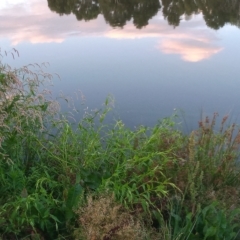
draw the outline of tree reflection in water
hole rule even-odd
[[[60,14],[60,15],[73,13],[76,16],[77,20],[83,20],[88,21],[96,18],[101,13],[104,17],[106,22],[113,27],[123,27],[131,18],[136,28],[141,28],[147,25],[149,20],[158,13],[161,8],[163,15],[169,24],[175,27],[179,25],[182,18],[188,19],[192,15],[202,13],[204,19],[207,25],[208,26],[214,29],[218,29],[222,27],[227,23],[240,27],[240,0],[229,0],[225,1],[219,0],[164,0],[158,1],[160,0],[48,0],[48,5],[51,10]]]

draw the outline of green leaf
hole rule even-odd
[[[77,204],[80,196],[83,191],[83,189],[79,183],[78,183],[73,186],[73,187],[69,189],[68,194],[68,196],[66,202],[66,219],[69,220],[73,217],[74,213],[73,212],[73,206],[74,208]]]
[[[207,237],[215,236],[217,232],[217,231],[216,227],[211,226],[211,227],[208,228],[206,232],[204,240],[205,239],[209,238]]]

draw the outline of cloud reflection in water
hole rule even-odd
[[[22,42],[29,42],[33,44],[40,43],[49,43],[51,42],[60,43],[70,37],[81,37],[88,36],[103,37],[119,39],[154,38],[158,41],[157,49],[166,54],[179,54],[183,60],[193,62],[204,60],[221,51],[223,49],[219,45],[219,40],[216,36],[216,31],[208,28],[205,23],[199,15],[188,21],[183,22],[180,27],[174,29],[159,15],[150,20],[148,26],[140,30],[135,28],[132,23],[128,23],[123,29],[113,28],[106,24],[101,14],[96,20],[87,22],[77,21],[74,15],[60,17],[49,10],[48,6],[39,0],[33,0],[29,2],[19,0],[18,2],[14,1],[3,2],[0,6],[0,14],[1,18],[0,27],[0,38],[9,39],[14,46]]]

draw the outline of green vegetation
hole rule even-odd
[[[118,240],[123,239],[204,240],[239,239],[238,234],[240,227],[240,169],[238,164],[240,140],[240,132],[235,124],[227,125],[227,116],[223,119],[217,132],[216,127],[217,113],[212,119],[206,118],[199,122],[199,128],[187,136],[177,129],[175,116],[164,119],[151,129],[141,126],[134,131],[127,128],[120,120],[111,125],[104,125],[104,118],[110,110],[112,98],[108,97],[103,108],[98,111],[84,114],[80,121],[74,125],[60,112],[58,103],[52,100],[43,86],[51,79],[51,75],[44,73],[39,65],[31,65],[18,69],[12,69],[1,61],[0,66],[0,145],[0,239],[55,239]]]

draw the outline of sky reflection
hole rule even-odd
[[[77,21],[74,15],[60,17],[49,10],[47,4],[43,4],[43,0],[33,0],[28,2],[21,0],[1,1],[0,6],[0,14],[1,18],[0,27],[0,38],[10,40],[12,46],[16,46],[20,43],[27,42],[34,44],[39,43],[61,43],[67,39],[73,37],[82,37],[86,36],[111,38],[116,39],[156,38],[156,45],[152,47],[159,50],[165,54],[175,54],[180,55],[181,59],[185,61],[195,62],[204,60],[220,52],[223,48],[217,36],[217,32],[211,29],[207,28],[200,15],[192,17],[191,21],[184,20],[181,25],[173,31],[173,28],[162,18],[160,13],[150,21],[148,26],[140,30],[135,28],[130,21],[123,29],[113,28],[106,24],[101,14],[96,20],[92,20],[88,22]]]
[[[99,14],[96,19],[89,21],[77,21],[76,16],[72,14],[60,16],[49,9],[47,0],[9,0],[0,2],[0,40],[2,51],[14,47],[20,52],[20,58],[14,60],[10,57],[3,59],[12,66],[18,67],[30,63],[50,62],[50,67],[46,71],[59,73],[62,81],[56,80],[52,88],[53,96],[58,96],[59,91],[63,91],[67,96],[72,96],[75,91],[80,90],[86,98],[89,109],[99,108],[108,94],[112,94],[116,100],[116,119],[120,118],[130,127],[142,124],[150,126],[154,125],[157,119],[171,115],[174,108],[181,109],[187,113],[190,121],[197,124],[201,110],[210,115],[214,112],[226,114],[231,110],[238,115],[240,107],[238,90],[240,86],[239,75],[239,66],[240,56],[237,52],[239,48],[240,32],[236,26],[225,25],[220,30],[215,30],[208,27],[200,14],[182,19],[180,25],[175,28],[169,25],[168,20],[164,19],[161,12],[150,20],[146,27],[138,30],[130,20],[123,28],[113,28],[105,22],[103,15]]]

